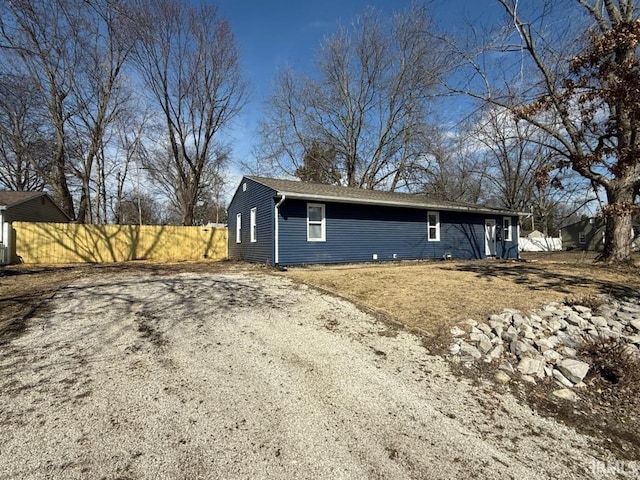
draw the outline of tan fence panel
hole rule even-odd
[[[65,223],[41,223],[13,222],[15,233],[15,252],[20,262],[54,264],[84,262],[106,263],[139,260],[148,260],[162,262],[170,262],[204,260],[222,260],[228,257],[227,238],[227,227],[200,227],[136,225],[89,225]]]

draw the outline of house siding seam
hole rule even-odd
[[[280,208],[280,264],[285,265],[373,261],[374,253],[379,261],[392,260],[442,258],[446,253],[455,258],[470,259],[485,257],[484,222],[486,218],[495,218],[497,224],[502,225],[502,216],[462,212],[440,211],[440,241],[427,242],[427,211],[423,209],[388,207],[326,202],[326,242],[307,242],[306,206],[308,202],[301,200],[287,200]],[[517,256],[517,237],[511,242],[497,241],[497,256],[513,258]],[[517,227],[517,217],[512,217],[512,229]]]
[[[234,258],[256,263],[264,263],[273,264],[274,248],[274,197],[277,192],[270,188],[245,177],[240,184],[233,197],[228,210],[229,233],[228,246],[230,258]],[[250,214],[251,208],[256,208],[256,241],[251,243]],[[241,243],[236,243],[236,217],[239,212],[242,218]],[[245,192],[243,188],[244,183],[248,184]]]

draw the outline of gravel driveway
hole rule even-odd
[[[418,337],[389,327],[350,304],[276,276],[244,272],[219,274],[108,274],[77,283],[60,291],[19,337],[0,347],[0,478],[292,478],[517,478],[603,478],[591,440],[556,422],[539,417],[508,394],[497,394],[492,385],[475,384],[452,374],[444,360],[428,354]]]

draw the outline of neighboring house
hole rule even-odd
[[[15,249],[13,232],[10,224],[15,221],[36,222],[50,222],[67,223],[71,219],[43,192],[28,192],[0,191],[0,264],[12,263],[18,259],[14,258]]]
[[[302,264],[450,258],[473,259],[491,257],[518,258],[518,213],[474,205],[429,200],[427,196],[377,191],[260,177],[248,176],[243,178],[231,201],[228,210],[229,240],[229,257],[273,265],[298,265]]]
[[[603,251],[604,243],[605,220],[601,217],[592,217],[590,218],[585,218],[561,228],[560,232],[562,240],[562,245],[564,250],[576,250]]]
[[[563,249],[567,250],[571,250],[575,249],[593,251],[602,251],[604,247],[604,243],[606,220],[602,217],[583,218],[579,221],[561,228],[561,234]],[[635,217],[632,221],[632,229],[629,233],[633,240],[632,245],[633,250],[640,250],[640,217]]]

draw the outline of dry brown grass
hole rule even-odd
[[[410,327],[439,335],[448,327],[465,318],[480,320],[507,307],[526,311],[537,308],[548,302],[590,296],[602,293],[625,296],[640,290],[640,272],[637,268],[615,269],[594,264],[592,255],[582,253],[563,255],[530,255],[526,261],[408,262],[389,264],[373,264],[292,268],[285,274],[291,278],[331,292],[386,315]]]

